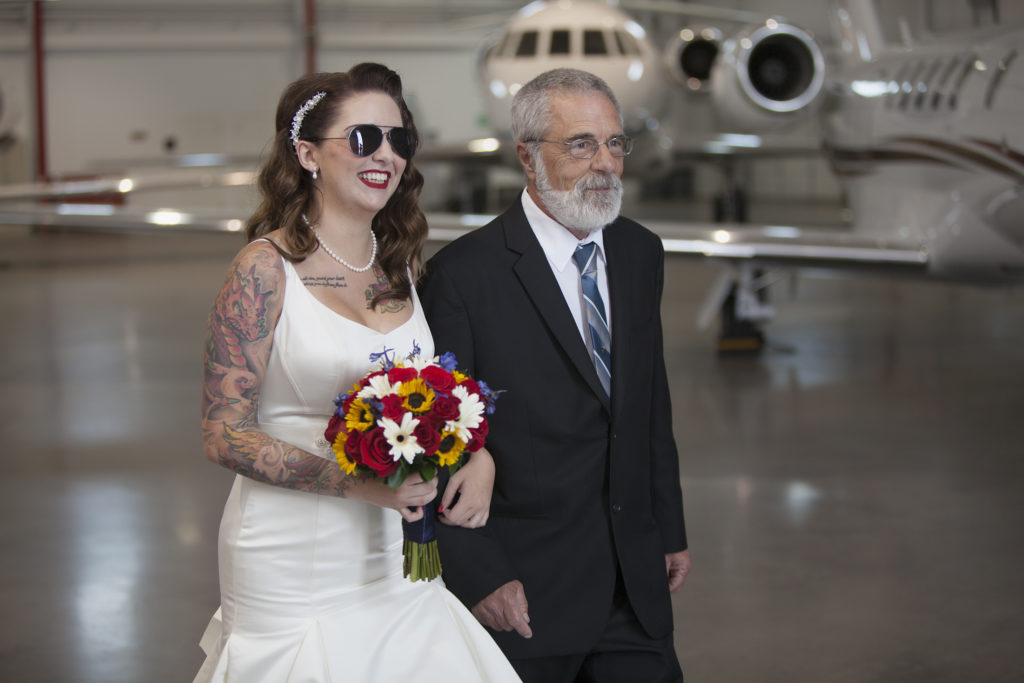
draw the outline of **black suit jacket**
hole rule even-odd
[[[604,395],[584,342],[519,201],[489,224],[447,245],[428,263],[421,297],[438,353],[455,352],[459,366],[503,393],[490,420],[487,444],[497,464],[490,520],[477,531],[437,525],[446,585],[470,608],[508,580],[519,579],[524,585],[534,637],[528,641],[514,632],[492,634],[509,657],[520,658],[586,652],[596,643],[609,615],[618,566],[630,601],[643,627],[653,637],[664,637],[673,631],[664,555],[687,548],[668,387],[663,358],[660,310],[664,254],[659,238],[633,221],[619,217],[604,233],[612,327],[612,396]]]

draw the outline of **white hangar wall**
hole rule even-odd
[[[48,122],[51,174],[69,173],[110,160],[153,158],[167,153],[165,142],[175,139],[175,154],[215,152],[240,155],[261,154],[273,133],[273,117],[280,91],[297,75],[291,50],[253,48],[230,49],[56,52],[48,58]],[[360,61],[377,60],[395,68],[403,77],[408,99],[424,135],[440,139],[455,139],[484,132],[475,120],[479,107],[466,104],[477,97],[472,85],[471,57],[459,52],[416,54],[406,51],[396,53],[356,50],[321,51],[317,65],[322,70],[343,70]]]

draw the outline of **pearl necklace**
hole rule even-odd
[[[335,253],[324,241],[318,233],[316,227],[312,226],[304,214],[300,215],[306,225],[313,233],[318,242],[328,255],[341,264],[355,272],[364,272],[370,269],[373,265],[375,261],[378,246],[375,234],[372,229],[370,231],[372,243],[371,255],[368,263],[362,267],[356,267],[350,264]]]

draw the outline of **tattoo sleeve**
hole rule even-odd
[[[227,279],[216,299],[209,317],[203,364],[202,425],[205,452],[209,459],[229,469],[259,481],[287,488],[344,496],[356,480],[344,474],[337,465],[270,436],[258,428],[259,393],[265,374],[273,339],[273,328],[280,314],[284,290],[284,273],[278,254],[268,244],[256,243],[246,247],[232,265]]]

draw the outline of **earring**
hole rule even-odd
[[[314,168],[312,172],[312,180],[317,180],[318,176],[318,169]]]

